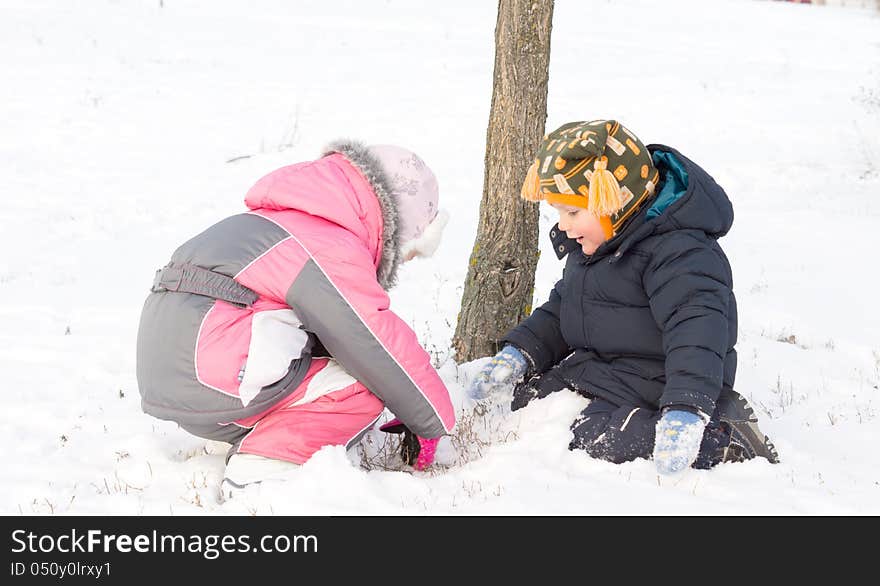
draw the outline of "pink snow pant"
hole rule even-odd
[[[344,445],[349,448],[376,422],[384,409],[384,403],[359,382],[346,373],[336,361],[322,358],[313,360],[304,380],[292,394],[263,413],[234,422],[238,425],[253,429],[238,443],[237,452],[253,454],[302,464],[322,447],[328,445]]]

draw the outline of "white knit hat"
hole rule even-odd
[[[431,256],[439,245],[442,231],[449,219],[448,213],[438,208],[439,192],[437,180],[432,171],[418,155],[404,148],[392,145],[370,145],[367,149],[380,163],[392,185],[393,194],[397,202],[399,226],[398,231],[401,254],[405,259],[412,251],[421,256]]]

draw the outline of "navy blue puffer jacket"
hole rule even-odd
[[[555,225],[550,234],[559,258],[568,256],[562,278],[557,282],[549,300],[505,336],[505,341],[523,349],[534,361],[533,375],[558,364],[558,372],[572,388],[619,405],[632,405],[655,409],[673,405],[691,407],[711,415],[722,388],[733,388],[736,366],[737,315],[730,264],[716,239],[729,232],[733,219],[732,205],[722,188],[701,168],[669,146],[648,145],[662,178],[657,193],[615,237],[601,245],[593,254],[588,256]]]

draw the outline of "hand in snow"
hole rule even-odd
[[[518,382],[526,372],[528,365],[527,360],[521,351],[512,345],[507,345],[486,364],[472,382],[468,390],[469,396],[476,400],[484,399],[501,387]]]
[[[567,388],[571,388],[571,385],[561,376],[559,364],[549,371],[539,376],[528,380],[524,380],[514,387],[511,405],[511,411],[515,411],[524,407],[530,403],[533,399],[541,399],[551,394]]]
[[[381,426],[380,430],[387,433],[403,434],[400,451],[402,458],[407,465],[414,466],[416,470],[420,471],[424,470],[433,463],[437,445],[439,442],[439,438],[428,439],[417,436],[411,432],[411,430],[398,419],[395,418]]]
[[[666,409],[656,425],[656,436],[653,457],[657,471],[661,474],[668,475],[679,473],[688,467],[696,460],[703,437],[704,430],[707,422],[705,418],[700,415],[688,411],[673,409]]]

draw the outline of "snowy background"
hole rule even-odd
[[[880,514],[880,319],[877,266],[880,220],[880,19],[876,11],[749,0],[557,0],[553,27],[547,129],[578,119],[617,118],[648,142],[670,144],[705,167],[728,192],[737,216],[731,233],[721,241],[732,263],[740,312],[738,390],[751,400],[784,462],[775,467],[762,460],[660,479],[648,460],[617,466],[568,451],[569,423],[587,403],[572,393],[561,392],[512,415],[500,403],[474,412],[463,398],[463,387],[483,361],[456,366],[449,348],[478,217],[492,76],[496,1],[342,1],[328,2],[151,0],[13,1],[0,7],[0,221],[0,370],[2,378],[0,514],[563,514]],[[242,211],[244,191],[264,173],[289,163],[315,158],[324,144],[339,137],[406,145],[422,155],[440,178],[442,204],[453,216],[437,255],[405,266],[391,306],[411,324],[433,356],[460,409],[459,437],[442,442],[437,465],[423,474],[391,470],[381,434],[373,431],[359,449],[325,448],[285,482],[268,483],[248,498],[219,503],[224,451],[140,411],[135,375],[135,342],[139,313],[154,272],[180,243],[223,217]],[[542,233],[535,303],[542,303],[562,269]],[[556,214],[542,207],[542,232]]]

